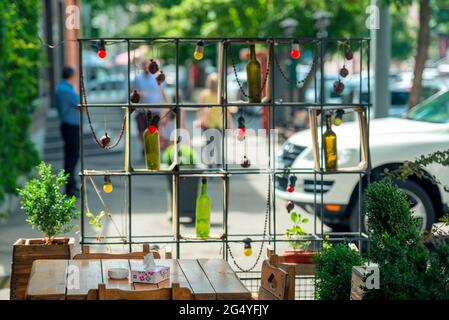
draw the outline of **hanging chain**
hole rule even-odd
[[[316,56],[313,60],[309,70],[305,77],[301,80],[296,81],[296,83],[294,83],[294,81],[288,77],[282,69],[276,55],[274,53],[274,58],[276,65],[282,76],[287,82],[291,84],[295,84],[301,87],[302,87],[307,79],[311,76],[312,72],[313,71],[318,59]]]
[[[271,201],[271,177],[269,174],[268,179],[268,189],[267,194],[266,211],[264,225],[263,237],[258,254],[257,258],[253,265],[249,268],[246,269],[240,266],[237,262],[228,243],[226,241],[226,248],[228,251],[235,266],[242,272],[249,272],[253,270],[257,265],[259,262],[262,255],[263,250],[267,235],[268,219],[270,213]]]
[[[92,123],[89,110],[87,103],[86,92],[84,84],[84,78],[82,73],[82,71],[80,75],[81,79],[81,87],[80,89],[82,97],[82,101],[81,106],[86,112],[89,126],[93,137],[96,143],[102,148],[103,148],[102,144],[98,138],[94,129]],[[118,145],[122,138],[125,130],[126,120],[126,114],[123,118],[121,128],[117,139],[115,143],[111,145],[104,148],[110,150],[114,148]]]
[[[238,85],[241,92],[246,98],[251,99],[253,98],[247,94],[244,89],[242,85],[238,76],[232,51],[231,44],[229,44],[231,61],[234,73],[234,75]],[[263,91],[266,85],[270,70],[271,64],[271,59],[269,59],[266,70],[265,77],[265,78],[262,85],[260,93],[262,94]]]

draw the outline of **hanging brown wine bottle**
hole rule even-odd
[[[326,130],[324,134],[323,133],[324,153],[325,167],[326,171],[333,171],[337,170],[337,138],[336,134],[332,131],[331,124],[331,115],[328,111],[326,114]]]
[[[246,68],[247,72],[248,89],[249,103],[257,103],[261,102],[261,66],[260,62],[256,59],[255,45],[251,43],[250,48],[250,59],[248,63]]]

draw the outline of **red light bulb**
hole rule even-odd
[[[238,131],[238,135],[237,137],[239,141],[243,141],[245,139],[246,135],[246,128],[242,127],[244,128],[239,128]]]
[[[287,189],[287,190],[289,193],[293,193],[295,189],[296,188],[292,185],[290,185]]]
[[[100,59],[105,59],[107,57],[107,53],[105,49],[100,49],[97,54]]]
[[[148,128],[148,132],[151,134],[155,134],[157,131],[157,127],[153,125],[150,125]]]
[[[292,45],[290,55],[291,58],[297,60],[295,59],[299,59],[301,56],[301,52],[299,44],[296,40],[295,42],[292,43]]]
[[[301,51],[299,50],[291,50],[290,55],[291,58],[297,60],[295,59],[299,59],[301,56]]]

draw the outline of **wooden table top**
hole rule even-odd
[[[128,279],[122,280],[113,280],[108,278],[108,269],[117,267],[131,269],[132,265],[142,265],[142,260],[36,260],[33,264],[27,290],[27,299],[85,300],[90,290],[97,290],[100,283],[105,283],[107,288],[115,288],[125,290],[148,290],[166,287],[171,287],[172,282],[179,283],[181,287],[185,287],[190,289],[195,300],[251,300],[251,293],[242,283],[232,268],[224,259],[188,259],[168,260],[156,260],[157,265],[170,266],[170,278],[158,284],[131,283]],[[73,276],[79,273],[79,277]]]

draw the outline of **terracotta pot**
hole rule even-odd
[[[314,258],[317,253],[316,251],[301,251],[287,250],[280,254],[284,259],[284,261],[288,263],[303,264],[314,264]]]
[[[54,238],[51,244],[46,244],[45,238],[37,238],[33,239],[19,239],[14,243],[13,248],[12,267],[11,269],[10,300],[21,300],[25,299],[27,287],[33,261],[38,260],[65,259],[72,259],[75,253],[75,238]]]

